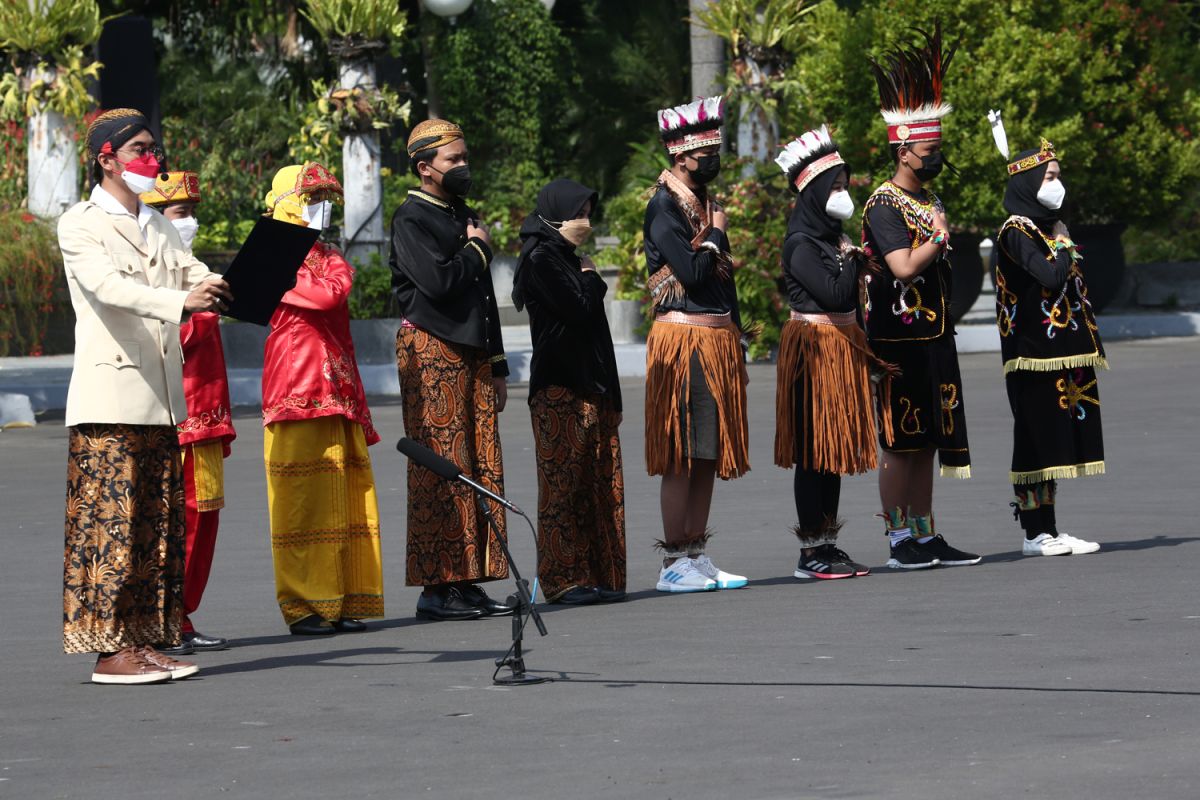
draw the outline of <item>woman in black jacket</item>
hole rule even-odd
[[[595,208],[597,193],[574,181],[559,178],[541,189],[535,210],[521,226],[522,250],[514,278],[513,298],[517,308],[528,307],[533,343],[529,400],[535,438],[539,480],[538,543],[539,580],[548,601],[581,604],[622,600],[625,595],[626,565],[623,476],[618,428],[623,413],[614,351],[604,307],[607,287],[590,260],[575,251],[591,235],[589,217]]]

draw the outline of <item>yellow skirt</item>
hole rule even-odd
[[[278,604],[288,625],[313,614],[326,619],[383,617],[384,611],[378,504],[371,465],[362,426],[339,415],[308,420],[275,422],[264,427],[264,449],[272,548]]]

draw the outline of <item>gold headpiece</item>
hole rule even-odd
[[[425,150],[434,149],[464,137],[462,129],[454,123],[440,119],[430,119],[418,123],[411,132],[407,145],[407,153],[411,157],[417,153]]]
[[[1057,160],[1053,144],[1042,136],[1039,152],[1008,164],[1007,169],[1010,176],[1032,169],[1047,162]]]
[[[201,199],[198,177],[197,173],[184,171],[173,171],[158,176],[154,189],[140,195],[141,201],[150,206],[163,206],[178,202],[191,202],[198,203]]]

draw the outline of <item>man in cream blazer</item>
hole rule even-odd
[[[120,109],[99,115],[86,132],[95,186],[89,199],[72,207],[59,219],[58,232],[76,323],[76,348],[66,410],[69,444],[64,581],[64,650],[69,653],[98,653],[92,682],[110,684],[144,684],[184,678],[198,671],[197,666],[162,655],[155,647],[177,645],[180,640],[184,540],[182,467],[175,425],[186,418],[179,325],[192,312],[224,310],[231,297],[226,282],[189,254],[175,228],[158,212],[141,203],[137,193],[160,171],[154,139],[144,116],[133,109]]]

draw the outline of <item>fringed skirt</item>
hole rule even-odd
[[[626,582],[626,544],[622,460],[618,429],[620,416],[602,396],[581,396],[563,387],[551,386],[536,392],[530,399],[538,472],[538,574],[545,597],[551,601],[576,586],[623,590]]]
[[[65,653],[111,653],[133,645],[178,645],[181,635],[185,508],[182,462],[175,427],[114,424],[84,424],[68,428],[69,448],[65,531],[63,631]]]
[[[748,434],[745,385],[742,379],[742,355],[737,328],[730,322],[728,316],[696,315],[675,312],[656,318],[647,340],[647,381],[645,414],[646,464],[649,475],[685,472],[694,456],[689,449],[689,443],[695,441],[692,429],[694,423],[692,394],[703,390],[695,386],[691,366],[693,355],[697,358],[704,387],[712,397],[716,408],[716,474],[723,479],[737,478],[749,471]],[[689,318],[696,319],[695,323],[675,322]]]
[[[877,356],[899,367],[900,374],[893,378],[888,408],[881,408],[882,413],[890,413],[894,428],[894,441],[886,442],[881,430],[880,443],[887,451],[912,452],[933,448],[937,450],[942,475],[947,477],[970,478],[970,457],[965,416],[963,389],[953,334],[928,341],[894,342],[873,342],[870,347]]]
[[[1027,484],[1103,473],[1105,469],[1100,405],[1096,373],[1094,367],[1087,366],[1055,371],[1013,371],[1005,376],[1007,392],[1014,420],[1014,437],[1011,476],[1012,484]]]
[[[496,396],[487,354],[482,350],[446,342],[425,331],[405,325],[397,333],[397,354],[405,435],[451,461],[468,477],[496,493],[503,494],[502,450],[497,430]],[[478,507],[473,491],[461,483],[448,481],[409,460],[408,467],[407,560],[406,585],[431,586],[463,581],[484,581],[504,578],[509,573],[500,544]],[[493,503],[490,509],[501,535],[506,533],[504,509]]]
[[[792,318],[784,324],[777,364],[775,464],[789,469],[798,463],[805,469],[837,474],[858,474],[877,468],[875,410],[872,404],[872,385],[871,374],[874,358],[867,346],[864,332],[855,320],[855,314],[799,314],[793,312]],[[890,419],[884,419],[884,426],[890,436]],[[890,406],[883,402],[880,409],[887,415]]]
[[[343,618],[378,618],[384,615],[379,515],[375,485],[363,427],[341,416],[328,416],[314,419],[274,422],[264,428],[264,453],[277,601],[288,625],[314,614],[328,621]]]

